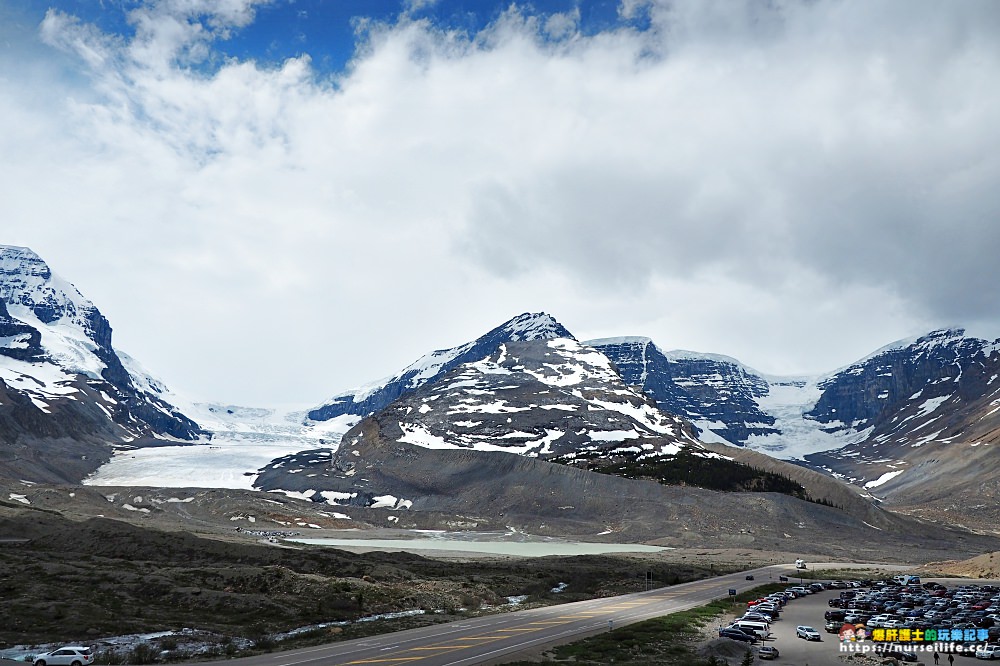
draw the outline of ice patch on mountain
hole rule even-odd
[[[831,424],[819,422],[806,416],[815,407],[822,394],[821,384],[826,376],[787,378],[789,377],[766,377],[769,384],[768,394],[757,399],[760,409],[775,418],[774,427],[781,432],[764,436],[750,435],[745,446],[782,459],[801,459],[810,454],[836,449],[866,439],[874,428],[869,428],[859,431],[849,427],[831,431]]]

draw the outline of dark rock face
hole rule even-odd
[[[44,355],[41,345],[41,335],[39,331],[11,317],[4,302],[0,300],[0,354],[18,360],[28,362],[39,359]]]
[[[757,400],[768,394],[769,386],[765,379],[750,371],[733,359],[719,356],[673,352],[664,353],[647,338],[622,338],[591,341],[587,343],[607,355],[615,364],[627,384],[638,387],[653,398],[662,410],[689,418],[703,433],[706,423],[712,423],[713,432],[733,444],[744,444],[751,435],[762,436],[779,432],[774,426],[776,420],[759,407]]]
[[[895,416],[914,400],[924,401],[943,397],[947,400],[958,399],[968,402],[983,397],[1000,368],[1000,357],[994,344],[965,336],[963,330],[939,330],[920,338],[913,344],[884,351],[847,368],[820,385],[824,392],[815,407],[807,416],[835,428],[854,423],[858,428],[874,427],[878,430],[885,430]]]
[[[380,386],[364,391],[360,390],[339,395],[327,403],[308,413],[308,418],[318,422],[347,414],[366,416],[384,408],[406,393],[429,383],[460,364],[479,360],[492,354],[504,342],[539,340],[557,338],[572,338],[571,334],[552,317],[544,313],[525,313],[506,322],[472,342],[454,348],[435,351],[422,358]]]
[[[89,382],[81,378],[77,380],[75,400],[51,401],[44,410],[33,403],[30,397],[0,381],[0,478],[4,477],[42,482],[75,483],[95,470],[110,457],[109,443],[120,442],[129,433],[108,417],[106,411],[111,405],[105,401],[102,392],[108,386],[102,382]]]

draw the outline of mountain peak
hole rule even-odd
[[[437,350],[425,355],[390,378],[356,389],[338,394],[329,401],[308,413],[308,418],[312,420],[327,420],[345,414],[364,416],[382,409],[404,394],[433,381],[455,367],[463,363],[481,360],[491,355],[503,344],[509,342],[526,342],[555,339],[569,339],[575,341],[574,336],[548,313],[540,312],[521,314],[496,327],[475,340],[453,348]]]
[[[75,286],[54,274],[44,260],[30,248],[14,246],[0,246],[0,298],[18,312],[11,312],[22,319],[24,315],[32,316],[45,325],[60,319],[67,319],[78,327],[88,332],[88,337],[94,338],[93,322],[89,322],[96,310],[93,304],[80,293]],[[99,345],[103,342],[95,339]]]
[[[930,332],[918,338],[917,343],[936,343],[947,342],[956,339],[966,338],[966,332],[965,328],[956,326],[938,329]]]
[[[567,338],[574,339],[571,333],[552,316],[543,312],[537,313],[525,313],[513,318],[498,328],[507,332],[511,341],[527,341],[560,338]]]
[[[48,266],[34,251],[27,247],[0,245],[0,273],[9,274],[15,271],[21,274],[36,275],[48,280],[51,276],[51,272]]]

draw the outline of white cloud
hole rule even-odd
[[[998,11],[993,3],[625,3],[624,16],[647,12],[652,28],[580,35],[578,12],[542,18],[512,8],[478,36],[443,30],[422,19],[366,26],[367,41],[348,71],[329,81],[314,71],[308,57],[270,64],[219,60],[211,46],[253,20],[254,2],[172,1],[140,6],[131,16],[137,35],[128,43],[53,10],[39,29],[45,40],[72,55],[88,71],[84,80],[33,68],[33,77],[10,75],[0,90],[0,122],[20,130],[0,135],[0,193],[9,227],[2,241],[31,245],[98,304],[115,326],[117,343],[176,387],[223,399],[319,401],[337,389],[390,373],[428,350],[467,340],[521,311],[547,309],[579,335],[650,334],[663,346],[729,353],[765,371],[833,368],[889,341],[945,321],[997,324],[1000,161],[1000,48]]]

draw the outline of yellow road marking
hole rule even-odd
[[[497,632],[521,633],[538,631],[540,629],[526,628],[515,628],[511,629],[501,629]]]
[[[486,635],[488,636],[472,637],[468,637],[459,639],[463,641],[484,640],[493,640],[503,638],[502,636],[492,636]]]

